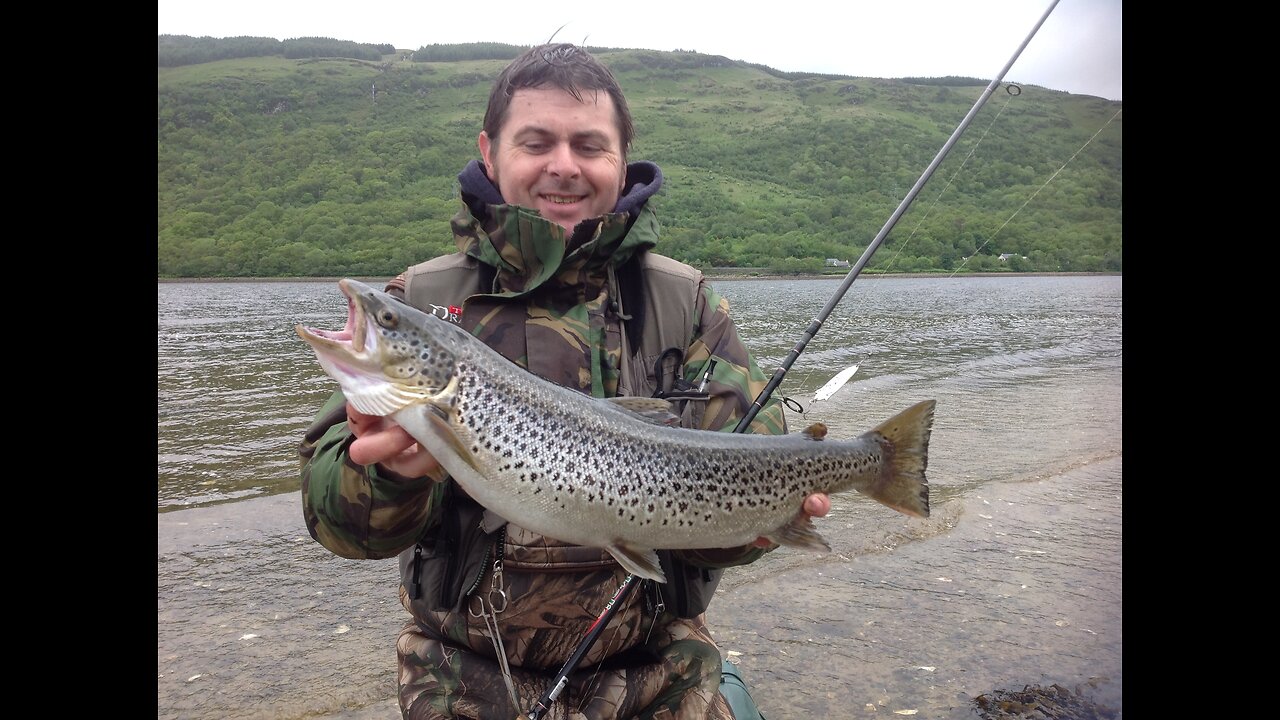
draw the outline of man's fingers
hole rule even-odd
[[[370,465],[384,462],[398,455],[417,443],[402,427],[391,425],[376,432],[361,435],[350,444],[349,455],[352,461],[361,465]]]
[[[804,512],[814,517],[822,517],[828,514],[831,508],[831,504],[829,496],[825,494],[815,494],[807,497],[803,506]]]

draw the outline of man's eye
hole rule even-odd
[[[525,149],[531,152],[544,152],[548,146],[544,143],[540,142],[526,142],[524,145]]]

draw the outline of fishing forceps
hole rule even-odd
[[[490,588],[487,593],[477,593],[468,599],[468,613],[474,618],[483,618],[495,650],[495,655],[503,675],[513,707],[520,708],[520,702],[515,690],[504,645],[497,623],[497,615],[506,610],[508,599],[503,585],[502,558],[500,556],[494,560]],[[478,603],[479,613],[473,607],[473,602]],[[501,603],[495,602],[495,598]]]

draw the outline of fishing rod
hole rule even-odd
[[[518,716],[516,720],[539,720],[550,708],[567,684],[569,675],[573,672],[593,645],[616,611],[635,586],[636,575],[628,574],[606,606],[602,613],[592,625],[575,651],[562,667],[549,687],[527,713]]]
[[[973,119],[989,98],[1014,63],[1056,6],[1060,0],[1052,0],[1050,5],[996,77],[992,80],[882,228],[849,271],[834,295],[830,298],[817,316],[811,321],[804,334],[788,354],[784,361],[738,423],[733,432],[744,432],[780,384],[791,367],[810,341],[814,337],[870,259],[919,193]]]
[[[743,433],[783,379],[789,369],[821,327],[858,275],[960,137],[1060,0],[1052,0],[1051,4],[996,77],[990,83],[933,160],[846,276],[837,291],[807,328],[804,335],[790,352],[783,364],[776,372],[732,432]],[[617,610],[635,586],[636,576],[629,573],[573,654],[556,675],[548,689],[526,713],[517,716],[517,720],[539,720],[546,713],[567,684],[568,676],[572,674]]]

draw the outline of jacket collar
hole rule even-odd
[[[657,165],[650,162],[629,163],[624,191],[613,212],[581,222],[571,234],[528,208],[506,204],[478,161],[473,160],[459,173],[461,208],[451,223],[459,250],[497,269],[494,293],[513,297],[525,294],[553,279],[557,284],[593,286],[602,283],[612,270],[640,252],[656,245],[658,230],[656,215],[646,203],[661,187],[662,175]]]

